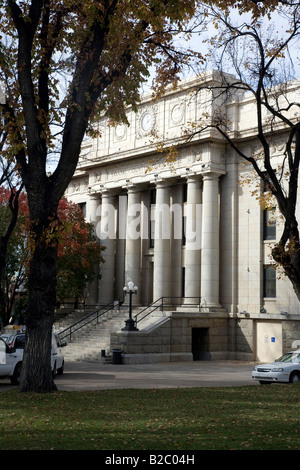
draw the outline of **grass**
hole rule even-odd
[[[210,388],[131,390],[111,390],[80,392],[56,392],[52,394],[24,394],[14,390],[0,393],[0,450],[183,450],[295,450],[300,448],[300,415],[299,411],[300,385],[276,385],[266,386]]]

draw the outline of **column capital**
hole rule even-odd
[[[113,188],[108,188],[104,186],[100,185],[100,189],[99,193],[102,198],[114,197],[115,196],[119,193],[119,191]]]
[[[174,184],[174,178],[164,178],[157,176],[153,180],[149,181],[153,184],[155,184],[156,187],[161,188],[168,187]]]
[[[195,174],[190,174],[185,176],[186,183],[188,186],[191,185],[196,184],[201,188],[203,181],[202,176],[203,175],[194,173]]]
[[[188,168],[186,168],[186,173],[181,175],[182,180],[183,179],[185,179],[188,181],[196,181],[201,180],[202,174],[192,169]]]
[[[126,184],[124,184],[122,185],[122,189],[126,189],[127,191],[127,193],[140,192],[147,188],[147,183],[143,182],[133,182],[130,180],[126,180]]]
[[[89,192],[89,199],[93,201],[100,201],[100,199],[101,195],[97,192]]]
[[[126,183],[128,184],[122,186],[122,189],[126,189],[128,193],[137,192],[141,191],[141,189],[140,185],[135,184],[130,182]]]
[[[215,170],[209,169],[201,174],[203,180],[208,180],[219,179],[219,177],[225,174],[225,172],[220,170]]]

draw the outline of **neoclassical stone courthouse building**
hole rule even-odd
[[[162,142],[165,147],[172,148],[178,144],[188,123],[196,122],[219,109],[227,115],[231,134],[250,155],[257,151],[256,107],[251,95],[241,94],[213,101],[210,89],[198,84],[212,85],[219,79],[215,72],[209,72],[203,77],[184,80],[176,90],[170,90],[159,100],[153,101],[150,94],[143,97],[137,112],[127,111],[128,125],[122,124],[113,127],[105,116],[98,122],[99,137],[87,140],[83,143],[80,161],[66,194],[67,198],[81,206],[88,221],[93,223],[100,243],[106,247],[103,253],[106,262],[100,265],[101,279],[88,288],[88,303],[104,305],[117,299],[124,299],[124,285],[131,280],[139,289],[133,297],[134,314],[154,302],[165,304],[164,311],[157,309],[151,323],[139,322],[138,331],[129,332],[121,330],[112,335],[112,347],[122,347],[125,362],[138,362],[207,359],[233,359],[265,361],[276,358],[300,340],[300,306],[288,279],[276,275],[269,251],[281,232],[280,220],[276,211],[264,211],[253,192],[260,184],[253,172],[243,166],[237,156],[217,131],[209,128],[178,148],[176,158],[169,162],[160,150]],[[278,133],[272,141],[273,160],[280,163],[284,147],[284,135]],[[299,94],[298,83],[291,83],[290,93]],[[246,173],[251,176],[252,184],[243,184],[242,180]]]

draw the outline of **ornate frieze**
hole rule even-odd
[[[279,139],[281,140],[274,141],[269,144],[270,149],[271,157],[282,155],[285,151],[286,144],[286,140],[285,140]],[[251,151],[252,155],[254,158],[258,158],[263,157],[263,149],[262,145],[254,145],[256,146],[252,146]]]

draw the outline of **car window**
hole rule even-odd
[[[25,345],[25,335],[17,335],[15,340],[14,347],[17,349],[24,349]]]
[[[300,363],[300,354],[293,354],[293,357],[292,362],[295,363]]]
[[[281,362],[290,363],[288,362],[295,363],[300,363],[300,355],[299,353],[295,353],[291,352],[292,353],[287,353],[282,356],[278,359],[277,358],[276,362]]]
[[[56,347],[61,347],[60,340],[58,336],[57,335],[53,335],[52,337],[52,341],[53,347],[58,346]]]
[[[1,339],[3,339],[8,345],[9,343],[13,338],[11,335],[2,335]]]
[[[292,353],[288,353],[286,354],[285,354],[278,359],[277,360],[276,362],[292,362]]]
[[[6,344],[4,340],[0,338],[0,364],[5,364],[6,362]]]

